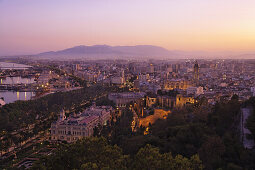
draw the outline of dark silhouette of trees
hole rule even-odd
[[[161,154],[158,148],[152,147],[151,145],[147,145],[139,150],[137,154],[133,158],[129,155],[124,155],[119,147],[115,145],[113,146],[108,144],[105,138],[99,138],[91,137],[80,140],[74,144],[62,144],[58,149],[53,155],[44,157],[39,161],[35,163],[32,169],[73,169],[117,169],[150,169],[154,170],[159,169],[166,169],[173,170],[177,169],[184,170],[188,169],[193,170],[198,170],[203,168],[202,163],[197,155],[192,156],[190,159],[184,157],[180,155],[174,157],[169,153]]]

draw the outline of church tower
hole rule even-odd
[[[194,65],[194,81],[196,84],[197,86],[199,82],[199,66],[197,60]]]

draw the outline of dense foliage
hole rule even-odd
[[[161,154],[158,148],[152,147],[151,145],[147,145],[143,148],[141,148],[135,156],[124,155],[119,147],[115,145],[114,146],[107,144],[106,138],[86,138],[77,142],[74,144],[65,144],[61,145],[58,149],[53,155],[49,156],[43,158],[34,165],[33,169],[63,169],[61,170],[70,169],[84,169],[88,170],[93,169],[117,169],[115,170],[124,169],[149,169],[153,170],[160,169],[166,169],[173,170],[177,169],[184,170],[190,169],[191,170],[198,170],[203,168],[202,164],[197,155],[192,156],[190,159],[184,157],[180,155],[173,157],[171,153],[167,153]]]
[[[255,169],[255,154],[250,150],[244,149],[240,141],[239,131],[240,115],[240,104],[237,96],[234,96],[229,102],[223,99],[214,106],[208,105],[205,101],[201,100],[197,104],[188,106],[184,108],[173,110],[166,120],[159,120],[154,124],[149,127],[149,135],[143,135],[144,128],[142,126],[137,132],[127,136],[117,136],[113,136],[111,140],[116,142],[112,144],[116,144],[122,148],[125,154],[135,155],[141,147],[143,147],[149,144],[159,148],[161,153],[166,153],[170,152],[174,155],[180,154],[186,157],[190,157],[198,153],[206,169],[216,169],[220,168],[225,169]]]
[[[67,109],[74,108],[79,105],[83,102],[86,102],[92,100],[97,97],[105,93],[106,89],[100,86],[91,86],[93,87],[86,88],[65,92],[59,92],[45,96],[35,100],[25,101],[18,101],[14,103],[7,104],[0,109],[0,130],[5,130],[10,131],[21,128],[29,124],[35,123],[33,121],[39,118],[41,119],[48,118],[50,114],[59,112],[63,108]]]
[[[250,116],[249,116],[246,124],[247,128],[251,131],[252,135],[252,137],[255,141],[255,97],[251,98],[249,98],[251,99],[247,101],[246,104],[249,108],[250,106],[250,108],[252,112]]]
[[[244,149],[240,141],[239,135],[240,109],[241,106],[236,95],[229,102],[223,99],[214,106],[209,106],[204,98],[194,105],[190,105],[184,108],[173,110],[167,119],[158,121],[149,127],[149,135],[143,135],[144,127],[140,127],[136,132],[132,132],[130,125],[132,121],[132,112],[127,108],[123,110],[121,116],[114,121],[108,122],[107,126],[97,128],[94,136],[103,136],[106,138],[91,138],[85,139],[74,144],[64,145],[52,156],[42,159],[36,164],[36,168],[41,168],[54,169],[56,164],[63,167],[57,167],[61,169],[67,167],[77,169],[203,169],[255,169],[255,154],[250,150]],[[89,140],[94,142],[94,144],[89,144]],[[203,167],[200,161],[199,156],[203,163]],[[106,141],[110,144],[109,146]]]
[[[111,91],[113,87],[109,87],[99,86],[95,85],[90,87],[64,92],[59,92],[47,95],[38,99],[26,101],[18,101],[3,106],[0,110],[0,132],[2,139],[0,142],[0,151],[7,149],[14,144],[19,145],[23,141],[25,141],[39,132],[45,130],[49,128],[52,121],[56,120],[57,115],[62,108],[71,112],[77,112],[82,110],[82,107],[86,107],[88,105],[93,101],[107,95],[107,91]]]
[[[207,103],[205,99],[201,99],[198,103],[181,108],[176,108],[166,119],[157,121],[152,125],[149,126],[149,135],[144,135],[144,127],[137,128],[136,132],[132,132],[131,125],[133,118],[133,113],[129,108],[123,109],[120,115],[112,120],[105,126],[100,126],[95,129],[94,137],[81,140],[73,144],[61,144],[56,151],[50,156],[44,157],[34,165],[34,169],[203,169],[255,169],[255,154],[250,150],[244,149],[240,141],[240,110],[241,104],[238,100],[238,96],[234,96],[228,101],[223,99],[219,102],[212,106]],[[98,86],[94,86],[89,89],[82,89],[70,92],[53,94],[34,101],[24,102],[17,102],[3,107],[0,111],[1,118],[7,115],[5,121],[1,120],[0,128],[7,130],[11,130],[32,123],[38,114],[41,119],[48,118],[50,114],[55,115],[62,107],[78,110],[83,101],[85,105],[89,101],[96,101],[98,105],[114,105],[103,94],[111,89],[106,89]],[[247,126],[254,134],[254,112],[248,119]],[[244,104],[254,107],[254,97]],[[30,116],[33,116],[30,121]]]

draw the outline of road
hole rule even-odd
[[[17,152],[30,146],[36,143],[40,143],[46,139],[46,137],[47,139],[49,134],[46,134],[45,136],[45,134],[41,132],[42,133],[40,133],[33,137],[21,143],[23,144],[19,145],[21,146],[11,147],[11,150],[9,147],[9,152],[3,153],[5,154],[1,156],[4,156],[3,159],[7,159],[12,156],[16,154]]]
[[[248,149],[252,149],[254,146],[254,141],[253,139],[249,139],[248,140],[247,135],[249,135],[251,134],[250,130],[245,127],[245,124],[251,112],[251,109],[247,108],[242,108],[241,111],[241,134],[243,145],[244,147]]]
[[[9,155],[7,157],[13,154],[13,152],[17,149],[22,147],[27,144],[36,139],[41,135],[39,134],[38,134],[34,136],[19,144],[21,145],[17,146],[12,146],[7,149],[7,152],[2,151],[1,156],[5,155]],[[33,124],[31,124],[26,127],[20,129],[11,133],[11,135],[16,135],[23,131],[30,129],[31,130],[35,127],[35,123]],[[96,99],[107,96],[107,93],[103,93],[105,94],[102,94],[98,96],[96,95],[94,98],[94,100],[98,100]],[[80,103],[80,106],[83,106],[91,102],[88,100],[86,101],[82,101],[84,102]],[[77,88],[68,89],[67,91],[76,90],[81,88],[79,87]],[[48,121],[48,119],[50,118],[46,118],[42,120],[40,121],[42,122]],[[3,136],[1,137],[0,138],[1,140],[5,137]],[[73,108],[73,110],[71,109],[73,112],[74,110],[76,108]]]

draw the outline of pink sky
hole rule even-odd
[[[207,51],[232,51],[236,52],[255,51],[255,0],[125,0],[22,0],[0,0],[0,55],[30,54],[53,50],[58,50],[78,45],[93,45],[97,44],[120,45],[135,45],[144,44],[161,46],[170,50]]]

